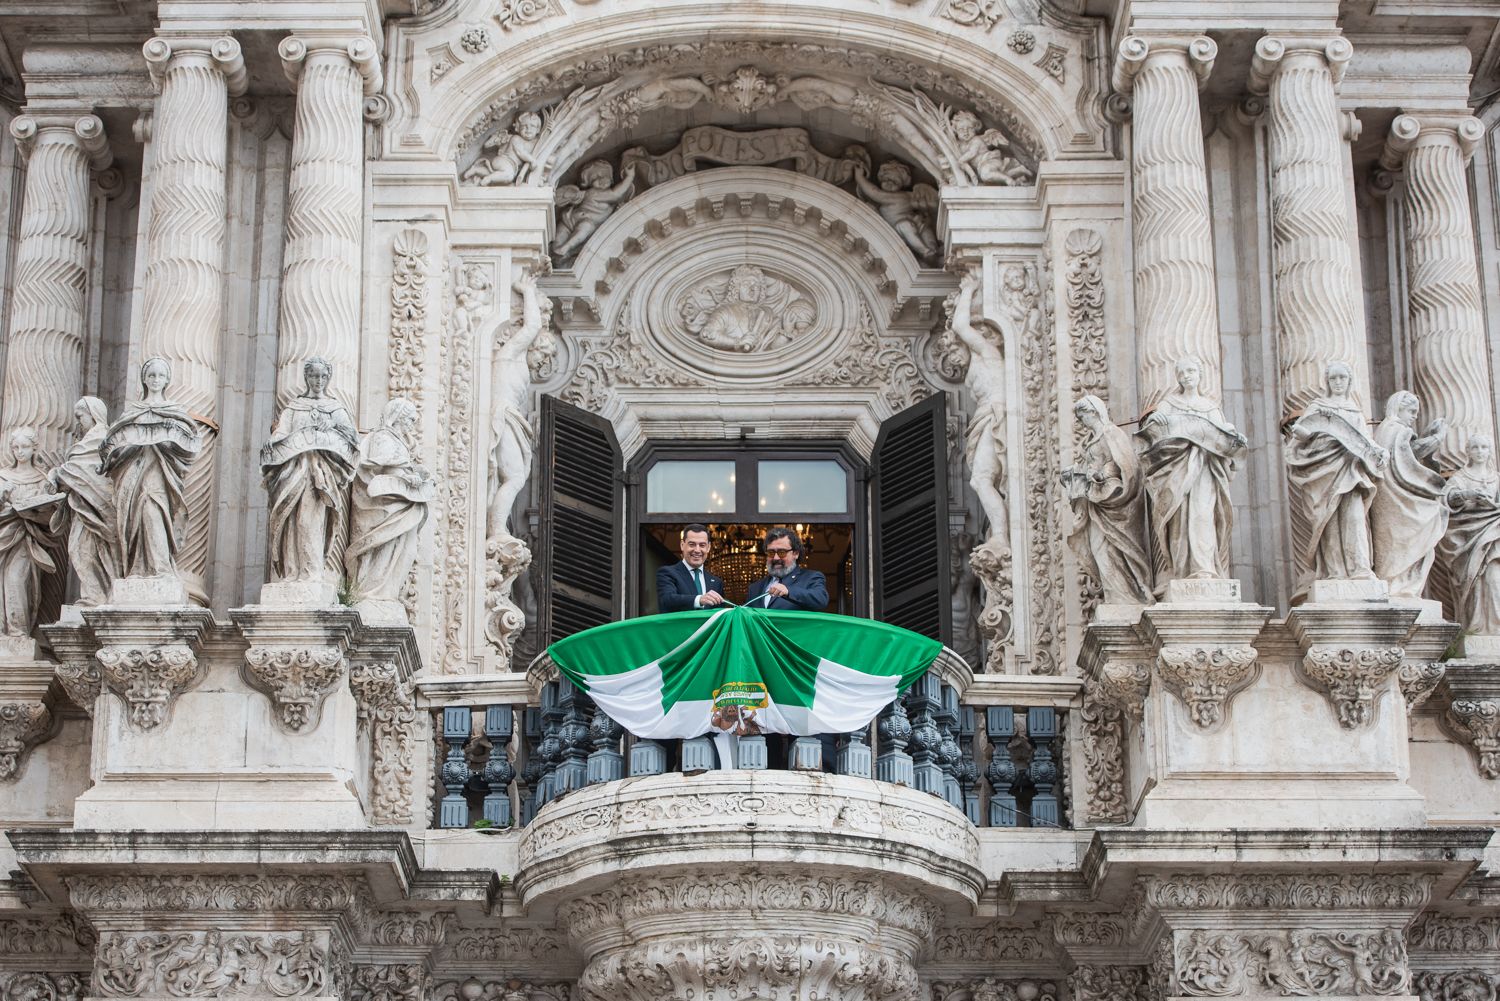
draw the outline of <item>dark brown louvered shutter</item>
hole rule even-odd
[[[883,422],[872,456],[873,572],[876,618],[951,644],[951,612],[946,463],[945,402],[943,394],[934,395]]]
[[[540,632],[548,644],[579,631],[615,620],[618,616],[620,585],[621,452],[611,424],[598,416],[548,396],[543,396],[540,425],[540,541],[541,571]]]

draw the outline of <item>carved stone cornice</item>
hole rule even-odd
[[[1413,922],[1407,933],[1408,947],[1414,952],[1425,954],[1453,954],[1470,955],[1483,952],[1500,952],[1500,914],[1475,915],[1456,913],[1424,913]]]
[[[1374,716],[1376,702],[1390,679],[1401,667],[1405,653],[1403,647],[1365,648],[1314,646],[1306,651],[1300,662],[1299,673],[1314,689],[1322,692],[1333,706],[1340,724],[1345,730],[1369,726]]]
[[[109,913],[169,912],[176,914],[192,911],[221,912],[257,911],[274,912],[347,912],[364,906],[369,894],[362,879],[356,876],[279,873],[260,875],[225,873],[202,874],[79,874],[64,877],[71,906],[94,918]]]
[[[1173,645],[1162,647],[1158,654],[1157,672],[1163,684],[1182,701],[1193,723],[1201,729],[1212,729],[1223,723],[1227,718],[1233,696],[1253,683],[1259,675],[1257,651],[1251,646],[1228,646],[1214,647]]]
[[[1185,873],[1144,877],[1140,883],[1143,905],[1163,911],[1219,911],[1276,910],[1341,912],[1363,910],[1408,912],[1418,910],[1429,902],[1434,877],[1424,873],[1323,873],[1278,872],[1235,875]]]

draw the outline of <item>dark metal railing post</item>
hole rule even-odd
[[[960,751],[959,759],[955,769],[962,795],[963,809],[971,824],[979,827],[982,823],[978,785],[978,768],[974,755],[974,745],[976,733],[976,712],[972,706],[959,706],[958,742]]]
[[[523,715],[523,731],[526,760],[518,782],[518,797],[520,804],[522,826],[528,825],[534,817],[539,806],[537,797],[545,764],[540,750],[542,727],[541,709],[536,707],[527,707]]]
[[[991,756],[986,776],[991,788],[989,815],[989,827],[1018,827],[1017,802],[1014,794],[1018,770],[1010,752],[1009,742],[1015,735],[1014,712],[1010,706],[999,706],[986,709],[986,731],[990,742]]]
[[[565,710],[560,732],[561,752],[559,766],[554,774],[554,796],[586,787],[588,780],[587,761],[591,746],[590,725],[592,714],[592,700],[575,686],[569,683],[560,683],[559,707]]]
[[[939,687],[939,710],[934,717],[941,737],[937,757],[942,775],[941,795],[943,799],[958,809],[963,809],[963,795],[958,777],[957,768],[961,754],[957,738],[958,716],[958,694],[952,687],[942,683]]]
[[[589,731],[594,750],[587,757],[586,773],[587,781],[590,785],[622,779],[624,775],[624,758],[619,748],[620,741],[623,730],[603,709],[596,704]]]
[[[564,751],[560,735],[566,711],[559,706],[559,682],[548,682],[543,688],[541,695],[541,710],[542,736],[539,749],[542,766],[536,794],[536,806],[538,810],[557,795],[556,772]]]
[[[488,706],[485,713],[484,732],[490,743],[490,750],[481,776],[489,789],[483,803],[483,817],[498,827],[510,827],[514,823],[509,786],[515,775],[515,770],[509,759],[509,743],[514,729],[514,713],[509,705]]]
[[[937,759],[942,737],[933,717],[940,704],[938,694],[940,682],[930,671],[919,679],[908,692],[908,703],[912,718],[912,736],[915,788],[939,797],[943,796],[943,774]]]
[[[1035,748],[1030,768],[1030,776],[1036,790],[1031,803],[1033,826],[1059,827],[1059,805],[1054,791],[1058,776],[1058,767],[1054,758],[1053,745],[1057,735],[1056,709],[1048,707],[1035,707],[1028,710],[1027,726],[1029,736]]]
[[[896,783],[911,787],[915,784],[913,760],[905,749],[912,735],[912,725],[906,714],[904,699],[898,695],[880,714],[877,726],[877,737],[879,748],[875,764],[875,773],[878,780]]]
[[[440,802],[439,823],[440,828],[466,828],[469,823],[469,808],[463,790],[470,776],[464,749],[472,734],[472,717],[470,708],[465,706],[444,707],[442,736],[447,748],[440,776],[447,793]]]

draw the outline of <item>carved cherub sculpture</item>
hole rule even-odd
[[[569,258],[581,248],[618,206],[629,199],[634,193],[635,165],[627,165],[618,184],[613,184],[613,168],[606,160],[594,160],[580,170],[581,186],[562,185],[556,191],[556,205],[562,210],[552,248],[552,255],[558,260]]]
[[[878,187],[869,181],[867,171],[861,163],[854,166],[854,181],[859,192],[876,205],[881,216],[902,238],[920,260],[931,261],[940,256],[942,248],[936,236],[933,220],[938,201],[936,188],[924,183],[913,184],[912,172],[905,164],[893,160],[882,164],[877,173]]]
[[[462,174],[462,182],[485,186],[501,186],[518,184],[525,181],[531,171],[540,170],[542,165],[536,157],[537,141],[543,129],[541,116],[533,112],[524,112],[517,116],[511,130],[498,130],[483,143],[481,156]]]
[[[985,129],[979,118],[970,111],[959,111],[951,118],[951,128],[958,141],[960,161],[971,169],[981,184],[1005,186],[1030,183],[1032,174],[1016,159],[1008,154],[1010,143],[997,129]]]

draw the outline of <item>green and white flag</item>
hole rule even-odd
[[[848,732],[866,727],[878,712],[930,668],[942,648],[939,641],[881,622],[827,613],[730,607],[641,617],[596,627],[555,642],[547,650],[563,676],[589,694],[601,708],[630,733],[643,738],[692,738],[707,733],[784,733],[802,736]]]

